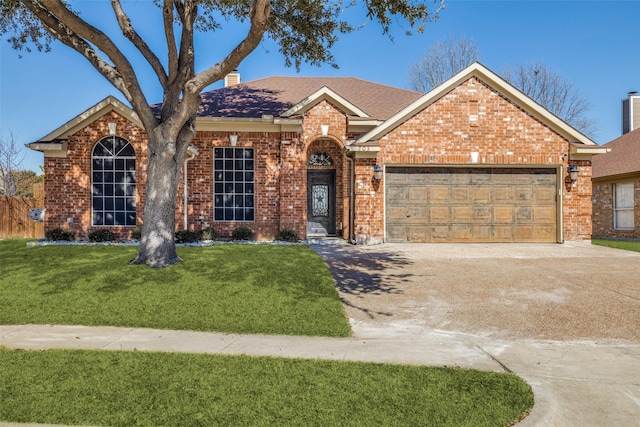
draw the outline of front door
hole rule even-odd
[[[315,170],[309,169],[307,172],[307,195],[308,203],[307,207],[308,219],[307,234],[311,236],[327,236],[336,234],[335,200],[335,170],[326,170],[328,169]]]

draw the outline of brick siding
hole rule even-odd
[[[306,172],[308,167],[336,169],[336,220],[339,236],[349,238],[350,163],[342,153],[348,140],[358,136],[347,132],[347,117],[329,102],[323,100],[303,115],[302,132],[233,132],[199,131],[193,141],[199,153],[188,165],[188,189],[187,212],[188,228],[195,230],[213,227],[223,236],[229,236],[235,227],[245,225],[254,230],[259,238],[273,238],[279,230],[291,229],[306,238],[307,192]],[[572,187],[567,176],[563,177],[563,227],[565,240],[591,239],[591,161],[567,161],[568,142],[543,124],[476,78],[471,78],[392,131],[380,141],[380,151],[377,158],[356,158],[354,174],[354,236],[358,243],[376,243],[384,240],[384,181],[373,180],[373,165],[472,165],[470,152],[479,152],[478,165],[539,166],[567,167],[570,163],[579,167],[579,181]],[[137,201],[137,223],[142,224],[147,163],[146,138],[144,131],[114,112],[110,112],[69,137],[67,158],[45,157],[46,229],[60,227],[72,229],[77,237],[86,237],[94,228],[91,224],[91,152],[96,142],[109,135],[107,123],[117,122],[117,135],[129,140],[136,153]],[[238,134],[237,147],[254,147],[255,173],[255,221],[243,223],[214,221],[214,182],[213,169],[214,147],[230,147],[229,134]],[[307,166],[308,157],[317,151],[327,152],[334,161],[333,166]],[[176,228],[184,228],[183,187],[181,182],[177,195]],[[132,227],[108,227],[121,237],[128,237]],[[321,125],[329,125],[328,136],[321,135]],[[67,218],[73,218],[73,223],[67,224]]]
[[[625,239],[640,239],[640,177],[617,181],[595,182],[593,184],[592,207],[593,205],[593,238],[600,238]],[[618,182],[634,182],[634,230],[616,230],[614,227],[614,185]]]

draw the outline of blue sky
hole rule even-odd
[[[393,27],[394,41],[382,35],[378,24],[369,23],[359,32],[342,37],[333,50],[339,69],[303,65],[300,71],[286,67],[276,45],[267,39],[238,67],[244,81],[275,75],[351,76],[399,87],[408,87],[408,69],[433,43],[451,35],[464,35],[475,40],[480,52],[480,62],[499,74],[505,68],[534,60],[541,61],[573,83],[576,89],[585,95],[591,104],[590,116],[598,122],[595,141],[603,144],[621,135],[621,101],[631,90],[640,91],[640,32],[638,28],[640,0],[612,1],[472,1],[450,0],[437,22],[428,24],[424,33],[407,37],[399,24]],[[124,98],[79,55],[61,44],[56,44],[51,53],[25,53],[21,59],[4,38],[0,43],[0,129],[6,138],[11,131],[20,145],[37,140],[109,95]],[[218,32],[197,39],[198,64],[202,67],[219,59],[242,35],[242,26],[234,24]],[[131,12],[133,22],[142,34],[156,40],[151,45],[162,48],[161,17],[148,0],[124,0],[124,8]],[[86,19],[101,28],[109,15],[108,1],[86,1],[74,2]],[[149,102],[161,101],[161,92],[148,69],[143,69],[142,75]],[[42,160],[42,154],[25,149],[24,168],[38,171]],[[356,17],[354,23],[365,23],[364,15]]]

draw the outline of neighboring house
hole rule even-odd
[[[593,158],[593,236],[601,238],[634,239],[640,239],[640,119],[635,129],[604,145],[611,152]]]
[[[251,227],[259,238],[273,238],[279,230],[293,229],[302,237],[335,235],[359,244],[390,242],[555,242],[591,239],[591,157],[605,150],[543,108],[485,67],[476,62],[426,95],[352,78],[272,77],[241,84],[237,73],[224,80],[238,84],[204,93],[196,122],[197,133],[184,168],[176,215],[177,227],[197,230],[211,226],[224,236],[240,225]],[[45,153],[46,228],[67,227],[84,237],[92,230],[107,227],[123,237],[142,221],[147,156],[146,137],[135,112],[111,96],[28,147]]]

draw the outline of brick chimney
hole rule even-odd
[[[229,87],[237,85],[241,83],[241,78],[240,74],[237,70],[233,70],[233,71],[225,76],[224,81],[224,87]]]
[[[625,134],[634,130],[640,128],[640,97],[636,91],[628,92],[628,98],[622,100],[622,133]]]

